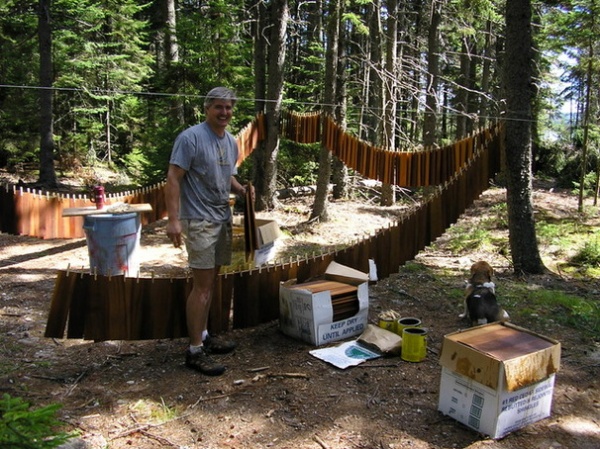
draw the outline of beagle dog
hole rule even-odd
[[[470,271],[471,276],[466,283],[466,287],[464,305],[464,312],[459,315],[460,319],[468,316],[473,326],[499,321],[507,321],[509,318],[508,314],[498,304],[495,292],[495,285],[492,279],[494,271],[490,264],[484,261],[478,261],[471,266]]]

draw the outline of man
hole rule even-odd
[[[188,255],[188,260],[193,276],[193,286],[186,303],[186,319],[190,345],[186,352],[185,365],[207,375],[221,375],[226,368],[210,358],[209,353],[226,353],[235,349],[235,343],[221,340],[208,335],[207,324],[214,284],[221,266],[231,263],[232,218],[229,203],[230,191],[242,197],[246,195],[246,188],[236,180],[238,151],[235,139],[226,129],[231,119],[236,98],[232,91],[224,87],[216,87],[207,94],[204,103],[205,121],[184,131],[176,138],[169,163],[165,192],[168,217],[166,234],[175,247],[180,247],[184,239]]]

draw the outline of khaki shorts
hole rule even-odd
[[[188,261],[190,268],[203,269],[211,269],[216,267],[230,264],[232,256],[232,227],[231,222],[221,223],[214,223],[203,220],[181,220],[183,234],[188,255]]]

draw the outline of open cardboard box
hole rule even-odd
[[[275,255],[275,248],[276,240],[281,236],[281,232],[276,221],[267,219],[257,219],[255,221],[257,231],[258,247],[254,253],[254,262],[256,266],[261,266],[271,261]],[[244,219],[240,216],[233,216],[233,226],[243,228],[244,224]]]
[[[280,312],[279,317],[280,330],[285,334],[312,344],[316,346],[352,337],[360,334],[367,328],[369,300],[368,293],[368,274],[337,263],[332,261],[324,274],[325,279],[352,285],[357,287],[358,312],[350,318],[334,321],[334,313],[330,291],[323,291],[316,293],[297,285],[295,280],[291,280],[281,283],[279,297]]]
[[[555,375],[559,368],[561,347],[559,342],[508,323],[493,323],[449,334],[444,337],[440,360],[442,366],[438,410],[477,431],[493,438],[501,438],[511,432],[539,420],[550,416]]]

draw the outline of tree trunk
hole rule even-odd
[[[588,62],[586,72],[586,85],[585,108],[583,124],[584,128],[584,132],[582,146],[582,158],[580,182],[578,200],[578,211],[583,213],[583,201],[585,185],[585,179],[587,171],[588,159],[588,153],[589,131],[591,116],[591,107],[592,109],[591,95],[593,75],[594,45],[591,39],[590,39],[588,51]],[[592,13],[592,21],[595,19]]]
[[[110,102],[107,101],[107,106],[105,118],[106,120],[106,144],[107,158],[109,166],[113,165],[112,164],[112,145],[111,122],[111,107]]]
[[[262,0],[257,0],[253,8],[256,13],[254,25],[255,27],[253,34],[254,38],[254,77],[255,111],[257,113],[265,113],[266,82],[266,50],[268,46],[267,40],[265,35],[268,22],[267,12],[265,4]]]
[[[546,270],[540,258],[536,236],[532,200],[531,143],[532,102],[534,93],[532,82],[532,61],[531,0],[507,0],[506,9],[506,59],[504,63],[504,87],[506,94],[507,113],[505,139],[507,171],[507,201],[509,228],[509,240],[515,273],[541,274]]]
[[[342,31],[343,29],[340,21],[339,29],[340,28],[338,46],[337,71],[335,96],[335,103],[337,106],[335,110],[335,121],[346,129],[346,122],[347,104],[346,91],[347,77],[345,68],[347,63],[346,46],[346,34]],[[334,199],[341,199],[347,196],[348,191],[347,184],[347,180],[348,170],[345,164],[338,158],[334,156],[332,162],[332,178],[333,188],[332,195]],[[339,18],[340,20],[344,13],[344,5],[342,2]]]
[[[410,74],[410,80],[405,84],[409,85],[407,95],[409,99],[409,126],[406,132],[408,142],[415,142],[419,140],[420,132],[419,120],[420,108],[420,93],[422,88],[421,81],[421,72],[417,67],[413,67],[405,71]],[[415,19],[408,19],[411,23],[412,27],[411,31],[407,34],[405,41],[409,42],[405,52],[407,63],[413,66],[420,60],[422,49],[420,43],[420,38],[423,26],[427,21],[423,19],[423,15],[427,13],[425,9],[425,2],[410,2],[409,15]],[[403,7],[406,8],[408,4]]]
[[[274,0],[271,4],[271,15],[273,27],[271,28],[269,52],[268,77],[266,113],[267,134],[261,165],[256,167],[257,171],[257,176],[255,180],[255,185],[257,189],[256,202],[256,209],[260,211],[274,206],[275,202],[277,166],[276,164],[279,147],[279,126],[280,122],[283,84],[283,70],[285,61],[287,25],[289,18],[288,0]]]
[[[437,143],[437,128],[438,100],[439,62],[439,28],[441,21],[441,1],[433,0],[432,5],[431,17],[428,38],[428,67],[426,93],[426,108],[424,117],[423,132],[423,145],[426,147],[432,147]]]
[[[177,36],[177,29],[176,0],[165,0],[165,26],[166,30],[165,37],[165,59],[171,73],[173,73],[173,66],[179,64],[179,46]],[[184,126],[185,122],[184,105],[181,99],[176,95],[172,101],[172,112],[174,120],[180,127]],[[178,89],[179,83],[174,81],[173,85],[175,89]]]
[[[254,93],[255,101],[254,106],[255,114],[265,113],[266,84],[266,71],[268,42],[265,34],[267,29],[268,17],[268,11],[265,3],[261,0],[256,0],[252,9],[255,13],[253,25],[254,54],[253,58],[254,72]],[[256,193],[255,206],[257,210],[265,209],[268,202],[263,198],[263,192],[264,188],[261,184],[261,180],[264,175],[263,167],[266,154],[266,143],[263,139],[254,150],[251,156],[253,160],[252,169],[252,179],[256,189]]]
[[[339,38],[339,22],[341,7],[340,0],[331,0],[330,7],[329,22],[327,26],[327,46],[325,68],[325,86],[329,86],[325,91],[324,101],[325,105],[324,109],[326,113],[334,117],[335,111],[333,106],[336,96],[337,61]],[[331,175],[331,155],[328,149],[322,146],[320,152],[316,195],[311,213],[310,220],[317,219],[321,221],[325,221],[329,220],[327,208],[327,200]]]
[[[488,97],[487,95],[489,90],[491,73],[492,41],[492,23],[489,19],[486,23],[486,29],[485,44],[483,53],[483,57],[481,81],[481,89],[483,93],[481,97],[481,112],[479,115],[479,127],[482,129],[486,127],[490,114]]]
[[[53,117],[53,96],[52,87],[53,83],[52,50],[51,11],[51,0],[39,0],[38,32],[40,59],[40,149],[40,166],[38,182],[42,185],[49,188],[55,188],[57,184],[54,162]]]
[[[384,146],[391,151],[396,148],[396,124],[397,110],[396,106],[397,100],[397,81],[396,64],[397,60],[398,4],[397,0],[387,0],[388,17],[387,22],[387,32],[385,70],[384,89],[384,109],[383,142]],[[395,201],[394,189],[391,184],[383,183],[380,201],[381,206],[392,206]]]
[[[364,95],[367,112],[364,119],[363,126],[365,132],[360,136],[370,142],[377,143],[380,139],[380,125],[383,119],[378,112],[382,110],[383,104],[382,95],[383,91],[382,82],[383,70],[381,44],[382,30],[380,11],[381,7],[381,0],[374,0],[372,4],[367,6],[369,9],[368,15],[369,35],[369,62],[365,66],[365,72],[368,76],[365,81],[365,91]]]
[[[469,71],[469,76],[467,82],[468,95],[466,125],[466,136],[470,135],[474,132],[476,123],[474,119],[479,113],[479,97],[481,96],[476,93],[477,88],[476,83],[477,75],[480,62],[480,58],[478,54],[479,49],[476,44],[472,44],[472,53]]]
[[[470,56],[471,48],[470,42],[468,37],[464,37],[461,51],[460,62],[460,74],[457,88],[456,101],[457,118],[456,119],[456,130],[455,139],[459,140],[463,138],[467,135],[467,118],[466,114],[468,109],[469,95],[468,86],[471,70],[471,65],[472,61]]]

